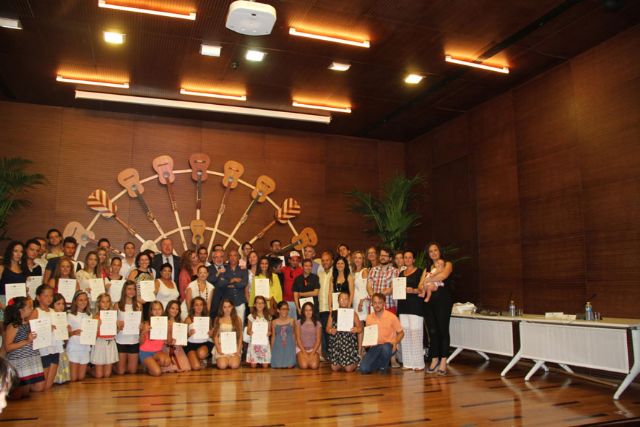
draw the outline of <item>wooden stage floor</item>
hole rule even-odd
[[[528,384],[523,380],[527,366],[516,366],[505,379],[498,375],[506,363],[497,359],[486,363],[472,356],[460,355],[450,369],[449,376],[441,377],[396,369],[389,373],[365,376],[355,373],[332,373],[326,364],[318,371],[257,369],[243,368],[237,371],[220,371],[213,369],[153,378],[140,374],[133,376],[115,376],[107,380],[88,379],[81,383],[54,386],[52,391],[34,395],[23,401],[11,402],[0,416],[0,426],[97,425],[149,426],[292,426],[327,425],[354,426],[408,426],[435,425],[460,426],[557,425],[561,426],[591,424],[617,420],[626,420],[640,424],[640,388],[635,385],[629,388],[618,402],[612,400],[613,388],[554,372],[537,375]]]

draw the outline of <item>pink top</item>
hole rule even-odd
[[[161,351],[165,343],[165,340],[153,340],[149,338],[149,332],[147,332],[144,337],[144,339],[139,348],[141,351],[157,353],[157,352]]]

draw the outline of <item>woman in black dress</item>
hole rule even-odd
[[[404,270],[400,272],[400,277],[406,277],[406,300],[398,300],[398,315],[405,335],[400,345],[402,355],[403,369],[412,369],[418,371],[424,370],[424,348],[423,343],[424,317],[424,303],[423,298],[419,296],[420,292],[419,288],[420,280],[422,276],[423,270],[414,266],[415,255],[413,251],[407,250],[402,254],[403,260]],[[398,253],[395,257],[399,258]]]

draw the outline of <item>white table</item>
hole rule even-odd
[[[570,321],[547,319],[543,316],[526,315],[519,318],[520,349],[500,375],[505,376],[520,359],[529,359],[535,362],[533,367],[527,374],[524,380],[528,381],[547,362],[557,363],[569,373],[573,372],[569,366],[577,366],[627,374],[625,378],[616,391],[613,398],[617,400],[624,391],[640,372],[640,319],[627,319],[607,318],[600,321],[590,321],[578,320]],[[629,367],[629,335],[630,333],[633,358],[633,367]]]
[[[464,350],[468,350],[475,351],[488,361],[489,359],[488,353],[513,357],[515,353],[514,346],[514,335],[516,332],[516,326],[521,319],[519,317],[497,316],[490,316],[475,314],[452,314],[450,325],[451,347],[455,348],[454,352],[447,358],[447,363],[451,363],[454,358]]]

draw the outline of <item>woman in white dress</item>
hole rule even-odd
[[[370,302],[370,298],[367,291],[367,286],[368,270],[365,266],[365,255],[360,251],[354,251],[352,254],[352,258],[354,269],[353,273],[355,280],[355,288],[353,302],[353,308],[362,324],[364,324],[369,313]],[[358,350],[360,355],[363,355],[362,346],[362,332],[358,336]]]
[[[197,297],[201,297],[206,303],[207,307],[211,306],[214,289],[213,285],[207,281],[208,273],[208,269],[204,265],[200,265],[197,270],[197,279],[188,285],[185,292],[185,299],[182,304],[181,311],[182,320],[185,320],[191,307],[192,300]]]

